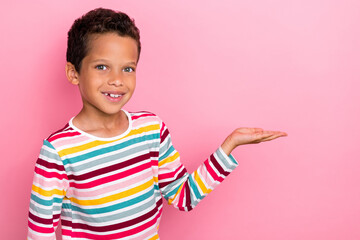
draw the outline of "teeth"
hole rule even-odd
[[[109,96],[114,98],[118,98],[119,97],[123,95],[115,94],[104,93],[104,95]]]

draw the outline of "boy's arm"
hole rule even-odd
[[[158,175],[159,186],[162,194],[166,200],[180,210],[185,211],[190,211],[209,193],[224,180],[224,179],[238,164],[232,155],[226,154],[220,146],[204,163],[199,166],[197,170],[190,174],[186,170],[180,161],[179,153],[174,149],[169,132],[166,126],[162,122],[161,131],[161,139],[159,161],[159,171]]]
[[[229,135],[221,146],[202,164],[198,168],[194,173],[188,174],[185,168],[181,163],[179,154],[174,148],[172,144],[170,135],[168,130],[163,122],[161,125],[161,139],[159,161],[159,184],[161,192],[166,200],[180,210],[189,211],[193,209],[198,203],[202,199],[224,180],[224,179],[238,164],[231,154],[231,151],[239,145],[258,143],[275,139],[279,137],[287,136],[286,133],[278,131],[265,131],[260,128],[241,128],[237,129]]]
[[[35,166],[34,178],[32,187],[29,211],[28,224],[28,240],[33,239],[33,240],[44,239],[56,239],[55,232],[57,226],[58,226],[62,205],[62,201],[66,193],[66,189],[68,188],[68,179],[61,159],[53,146],[45,139],[40,154]]]

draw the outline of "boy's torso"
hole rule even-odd
[[[77,238],[94,238],[99,239],[98,233],[102,236],[106,235],[108,239],[120,239],[134,234],[141,236],[145,239],[156,234],[162,207],[162,198],[159,190],[158,179],[158,161],[160,145],[160,134],[161,122],[159,118],[153,114],[145,112],[130,113],[129,129],[125,133],[113,138],[97,138],[80,131],[71,124],[67,124],[62,130],[53,134],[47,139],[56,150],[62,160],[69,184],[63,202],[61,215],[64,239],[68,237]]]

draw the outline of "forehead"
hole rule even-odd
[[[110,57],[131,59],[136,61],[138,56],[138,49],[137,42],[132,38],[128,36],[120,36],[116,33],[112,33],[92,34],[88,37],[87,52],[87,57],[102,57],[106,56]]]

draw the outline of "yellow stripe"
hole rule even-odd
[[[207,189],[205,185],[202,181],[196,170],[194,173],[194,178],[196,182],[197,182],[203,193],[210,193],[211,191],[211,189]]]
[[[177,158],[179,157],[179,153],[177,152],[172,156],[170,156],[164,159],[160,162],[159,162],[158,166],[159,164],[159,167],[165,164],[173,161]]]
[[[155,177],[153,177],[154,181],[154,182],[158,183],[158,177],[153,176]]]
[[[75,147],[64,149],[58,152],[59,156],[62,157],[66,155],[67,155],[79,152],[98,146],[103,145],[117,141],[118,141],[127,137],[145,132],[156,130],[160,129],[160,127],[157,123],[157,125],[151,125],[137,129],[131,131],[125,136],[124,136],[121,138],[109,141],[106,141],[96,140],[89,143],[85,144]]]
[[[157,233],[156,235],[148,239],[149,240],[155,240],[159,239],[159,237]]]
[[[65,195],[65,191],[57,189],[49,190],[45,190],[37,186],[33,185],[32,184],[32,189],[33,191],[38,193],[43,196],[48,197],[55,195]]]
[[[74,198],[70,198],[72,202],[76,203],[80,205],[86,206],[93,205],[98,205],[106,203],[113,201],[130,196],[146,189],[153,185],[153,179],[151,179],[148,181],[141,185],[136,187],[119,193],[109,196],[98,199],[85,200],[81,200]]]
[[[174,196],[173,198],[169,198],[168,201],[169,204],[173,204],[172,203],[176,197],[177,195],[178,197],[178,195],[182,189],[184,184],[185,183],[182,183],[177,192]]]

